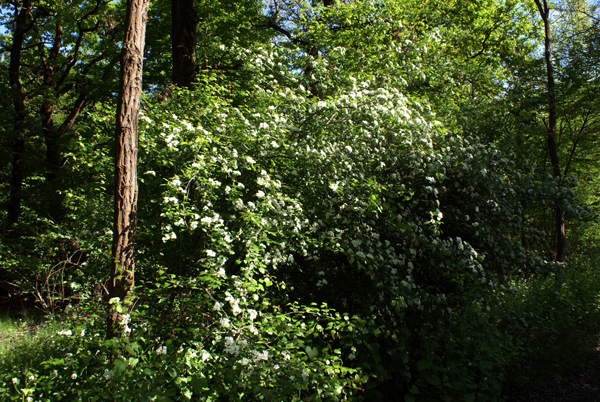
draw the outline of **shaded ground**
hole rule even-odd
[[[542,389],[533,391],[526,395],[507,399],[511,402],[600,402],[600,345],[593,352],[589,358],[589,362],[580,373],[567,376],[548,384]]]

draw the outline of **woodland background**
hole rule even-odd
[[[1,0],[0,13],[0,281],[6,322],[36,327],[25,335],[1,336],[0,394],[4,400],[206,400],[497,401],[577,368],[597,338],[600,321],[600,257],[598,224],[600,127],[600,16],[597,1],[499,0],[278,1],[108,0]],[[131,66],[122,61],[143,51],[143,86],[134,78],[141,73],[141,55]],[[126,215],[118,215],[126,193],[132,197]],[[32,300],[16,314],[14,301]],[[127,99],[127,85],[140,93]],[[140,69],[128,77],[128,66]],[[120,156],[131,161],[127,171]]]

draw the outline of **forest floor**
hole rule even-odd
[[[578,373],[565,376],[548,383],[543,387],[520,396],[509,398],[508,402],[600,402],[600,346],[597,346],[590,354],[588,362]]]

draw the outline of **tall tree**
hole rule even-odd
[[[196,67],[196,54],[195,50],[196,44],[196,31],[199,19],[194,7],[194,0],[172,0],[171,4],[172,20],[172,31],[171,35],[172,43],[173,71],[173,84],[179,86],[190,87],[194,78]]]
[[[110,16],[106,14],[107,0],[94,0],[81,4],[77,14],[66,10],[59,3],[51,5],[52,9],[46,10],[50,15],[45,24],[38,24],[40,41],[36,44],[38,52],[36,61],[39,66],[36,74],[41,77],[40,90],[43,98],[40,111],[43,138],[46,146],[45,171],[46,182],[50,189],[44,214],[52,218],[56,221],[60,221],[63,214],[61,188],[56,182],[65,153],[63,138],[66,133],[75,123],[84,108],[94,101],[94,97],[98,84],[93,83],[100,77],[102,82],[106,82],[112,70],[106,67],[96,68],[111,56],[117,56],[110,48],[102,48],[95,43],[93,37],[101,32],[111,41],[119,30],[115,24],[105,20]],[[55,120],[62,114],[62,121],[55,127]],[[54,30],[53,35],[42,30]]]
[[[7,203],[7,222],[13,224],[18,221],[22,204],[40,215],[59,221],[63,211],[62,202],[67,187],[60,181],[66,178],[62,173],[66,155],[70,152],[65,136],[74,125],[86,106],[113,91],[106,83],[113,83],[113,69],[118,53],[113,45],[115,35],[120,29],[109,14],[117,7],[106,0],[79,1],[75,9],[71,1],[47,1],[21,0],[10,3],[15,10],[1,9],[2,19],[11,30],[12,38],[2,48],[10,57],[9,77],[14,111],[15,127],[13,160],[10,196]],[[49,189],[42,196],[30,189]],[[34,151],[25,153],[25,143]]]
[[[551,162],[552,172],[559,186],[562,178],[556,142],[556,96],[553,61],[550,19],[550,8],[547,0],[534,0],[544,24],[544,52],[546,65],[547,81],[548,111],[548,120],[546,123],[546,128],[547,138],[546,138],[548,154]],[[554,218],[556,242],[555,257],[556,261],[563,261],[565,256],[565,224],[563,212],[560,206],[556,205],[554,209]]]
[[[25,108],[25,99],[20,78],[21,59],[25,38],[26,32],[32,28],[31,17],[31,11],[32,5],[30,0],[24,0],[23,3],[14,3],[14,17],[15,25],[12,44],[10,51],[9,80],[12,92],[14,111],[14,136],[12,170],[10,192],[7,208],[7,222],[9,227],[18,222],[21,208],[24,173],[24,156],[26,147]]]
[[[116,118],[115,190],[114,201],[114,217],[111,277],[109,296],[124,301],[133,288],[135,267],[134,246],[136,227],[137,201],[137,150],[138,142],[137,131],[142,85],[143,56],[149,0],[128,0],[125,33],[121,55],[120,82]],[[109,315],[107,337],[111,338],[117,335],[122,324],[120,312],[115,310]]]

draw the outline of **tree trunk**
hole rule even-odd
[[[48,198],[45,205],[45,214],[55,221],[60,221],[63,215],[62,206],[62,197],[56,184],[56,179],[59,173],[61,162],[61,148],[60,144],[62,137],[61,133],[55,129],[53,118],[53,103],[49,98],[45,98],[41,106],[40,111],[43,134],[46,147],[46,184],[48,188]],[[41,42],[38,46],[40,59],[43,71],[43,89],[49,97],[52,92],[52,86],[55,72],[54,65],[62,44],[62,37],[63,29],[61,25],[57,23],[54,41],[48,57],[46,57],[46,46]]]
[[[134,252],[134,244],[136,228],[137,192],[137,128],[142,86],[143,55],[149,0],[127,0],[126,30],[121,55],[120,83],[116,119],[115,188],[111,278],[109,294],[110,299],[119,298],[121,302],[125,301],[133,288],[135,267]],[[114,338],[128,329],[119,310],[115,309],[109,314],[107,337]]]
[[[544,24],[544,28],[545,38],[544,42],[545,56],[547,75],[548,109],[547,142],[548,150],[554,176],[559,186],[561,185],[561,172],[558,155],[556,141],[556,101],[554,75],[551,44],[551,35],[549,15],[549,6],[547,0],[534,0]],[[566,242],[565,223],[562,209],[557,205],[555,208],[555,218],[556,251],[555,260],[559,262],[563,261],[565,256],[565,244]]]
[[[13,153],[10,192],[7,208],[7,226],[9,229],[17,223],[19,219],[22,201],[22,194],[24,175],[24,159],[26,148],[25,135],[26,137],[25,120],[25,97],[22,90],[20,79],[21,55],[25,38],[25,33],[32,27],[27,25],[30,17],[31,5],[30,0],[24,0],[20,8],[15,5],[15,25],[12,44],[10,52],[9,75],[9,80],[11,88],[14,108],[15,113],[14,118],[14,132]]]
[[[196,56],[195,52],[196,40],[196,32],[199,19],[194,7],[194,0],[172,0],[172,32],[171,36],[172,40],[173,74],[173,84],[182,87],[190,87],[194,79],[196,67]]]

